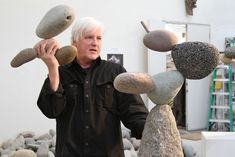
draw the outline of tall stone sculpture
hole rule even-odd
[[[139,157],[182,157],[184,156],[181,144],[181,139],[174,116],[171,109],[172,101],[182,87],[185,78],[192,79],[201,79],[209,75],[217,65],[219,62],[219,52],[214,46],[208,43],[198,42],[187,42],[179,44],[176,43],[176,36],[171,32],[164,30],[157,30],[153,31],[147,31],[147,33],[143,40],[146,47],[159,52],[163,52],[171,50],[172,56],[177,70],[166,71],[152,76],[146,73],[122,73],[115,78],[114,87],[118,90],[122,92],[140,94],[145,93],[156,106],[151,110],[147,118],[141,141],[139,152]]]

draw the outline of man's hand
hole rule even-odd
[[[41,59],[47,66],[48,68],[52,66],[55,67],[59,66],[59,64],[56,58],[55,59],[55,55],[56,51],[60,48],[60,45],[58,41],[52,38],[53,39],[49,39],[43,40],[37,43],[34,47],[37,51],[37,57]]]

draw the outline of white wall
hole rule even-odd
[[[200,1],[196,2],[198,7],[194,10],[194,16],[186,16],[184,2],[184,0],[141,0],[135,1],[117,0],[98,0],[100,1],[88,0],[84,1],[80,0],[42,0],[38,1],[26,0],[14,1],[16,0],[0,0],[0,17],[1,21],[0,30],[0,68],[1,73],[0,82],[1,91],[0,102],[0,140],[14,137],[18,132],[28,130],[34,131],[37,133],[43,133],[47,131],[51,128],[55,128],[55,121],[47,119],[38,109],[36,103],[38,95],[47,72],[46,68],[41,61],[37,59],[18,68],[14,68],[10,67],[10,60],[21,50],[28,47],[32,47],[36,42],[40,40],[35,34],[35,29],[42,17],[48,10],[56,5],[61,4],[71,5],[76,11],[78,17],[89,16],[93,16],[103,22],[106,29],[104,39],[102,58],[106,59],[107,50],[116,49],[123,51],[124,57],[124,65],[128,71],[137,72],[143,72],[147,71],[147,51],[142,42],[142,39],[146,32],[142,27],[140,23],[141,20],[146,21],[149,19],[157,19],[161,20],[198,23],[211,24],[212,28],[211,41],[222,50],[225,36],[234,36],[235,32],[234,28],[235,22],[231,21],[235,16],[232,12],[235,4],[234,0],[222,0],[214,1],[214,0]],[[63,46],[69,44],[70,28],[57,37]]]

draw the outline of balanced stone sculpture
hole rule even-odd
[[[176,65],[176,70],[173,70],[156,74],[152,76],[146,73],[130,73],[128,72],[120,74],[114,79],[114,86],[118,91],[135,94],[145,93],[156,106],[152,108],[147,118],[143,132],[139,150],[139,157],[183,157],[184,155],[181,142],[181,138],[178,130],[174,116],[171,109],[172,102],[184,83],[185,78],[190,79],[200,79],[206,77],[212,72],[219,62],[219,52],[214,46],[207,43],[196,42],[177,44],[173,42],[168,42],[164,39],[170,39],[167,41],[176,41],[174,34],[164,31],[164,33],[155,33],[153,37],[148,37],[149,43],[144,45],[150,49],[162,52],[172,50],[173,59]],[[161,36],[165,34],[165,38]],[[162,42],[166,44],[158,44]],[[146,28],[146,25],[141,24]]]
[[[123,73],[117,76],[114,81],[114,87],[118,90],[124,92],[133,93],[137,94],[138,90],[140,94],[145,92],[148,96],[156,105],[150,112],[147,118],[141,141],[139,152],[139,157],[151,157],[156,156],[163,157],[170,156],[179,157],[183,157],[183,153],[181,145],[181,140],[179,132],[178,132],[174,116],[169,105],[168,105],[177,94],[180,89],[183,85],[184,79],[181,73],[176,70],[172,70],[174,71],[165,72],[157,74],[151,77],[146,73],[137,73],[135,74],[142,78],[146,77],[146,81],[140,81],[136,79],[126,81],[129,74],[133,79],[133,73]],[[137,88],[142,88],[142,91]]]
[[[49,10],[44,16],[38,25],[36,29],[36,34],[39,38],[48,39],[52,38],[59,34],[69,27],[71,25],[75,18],[75,14],[74,10],[70,7],[66,5],[58,5]],[[29,62],[37,57],[37,53],[36,49],[32,48],[26,48],[21,51],[12,59],[11,63],[10,63],[12,67],[18,67],[25,63]],[[75,58],[77,50],[76,47],[72,46],[65,46],[57,50],[57,51],[55,55],[60,65],[68,64],[69,63]]]

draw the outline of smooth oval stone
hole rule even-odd
[[[185,43],[178,44],[173,48],[172,53],[172,57],[175,64],[177,70],[181,72],[185,78],[190,79],[201,79],[209,75],[219,63],[219,52],[216,47],[211,44],[203,42],[183,42]]]
[[[36,49],[32,48],[27,48],[22,50],[12,59],[12,60],[10,64],[11,66],[15,68],[16,67],[18,67],[25,63],[26,63],[36,58],[37,57],[37,53]]]
[[[31,61],[37,57],[37,50],[33,48],[26,48],[19,52],[12,60],[10,64],[11,64],[11,66],[15,68],[20,66],[27,62]],[[75,46],[65,46],[59,49],[58,49],[55,55],[60,65],[63,65],[71,63],[76,56],[77,52],[77,50]]]
[[[176,70],[171,70],[173,71],[170,71],[159,73],[153,76],[154,83],[155,87],[151,92],[147,93],[147,95],[151,101],[157,105],[162,105],[167,104],[174,99],[174,98],[177,94],[181,88],[184,82],[184,78],[180,72]]]
[[[152,91],[154,87],[153,81],[151,76],[145,73],[133,73],[127,72],[125,73],[120,74],[115,78],[114,82],[114,86],[118,91],[126,93],[137,94],[146,93]]]
[[[34,151],[26,149],[21,149],[15,152],[11,155],[8,157],[37,157],[36,153]]]
[[[177,44],[178,42],[177,36],[172,32],[165,30],[154,30],[156,31],[152,31],[146,34],[143,39],[143,42],[146,47],[153,50],[161,52],[166,52],[172,50],[173,46]]]
[[[223,54],[219,54],[221,55],[219,56],[221,61],[225,64],[231,64],[232,62],[232,58],[228,57]]]
[[[226,57],[235,58],[235,46],[231,46],[233,47],[227,47],[224,52],[224,54]]]
[[[36,34],[39,38],[48,39],[53,37],[57,35],[62,32],[71,25],[75,18],[75,11],[70,7],[66,5],[58,5],[49,10],[44,16],[38,25],[36,29]]]
[[[57,59],[60,65],[63,65],[71,63],[73,61],[77,54],[77,48],[74,46],[65,46],[61,48],[56,52],[55,56]]]

